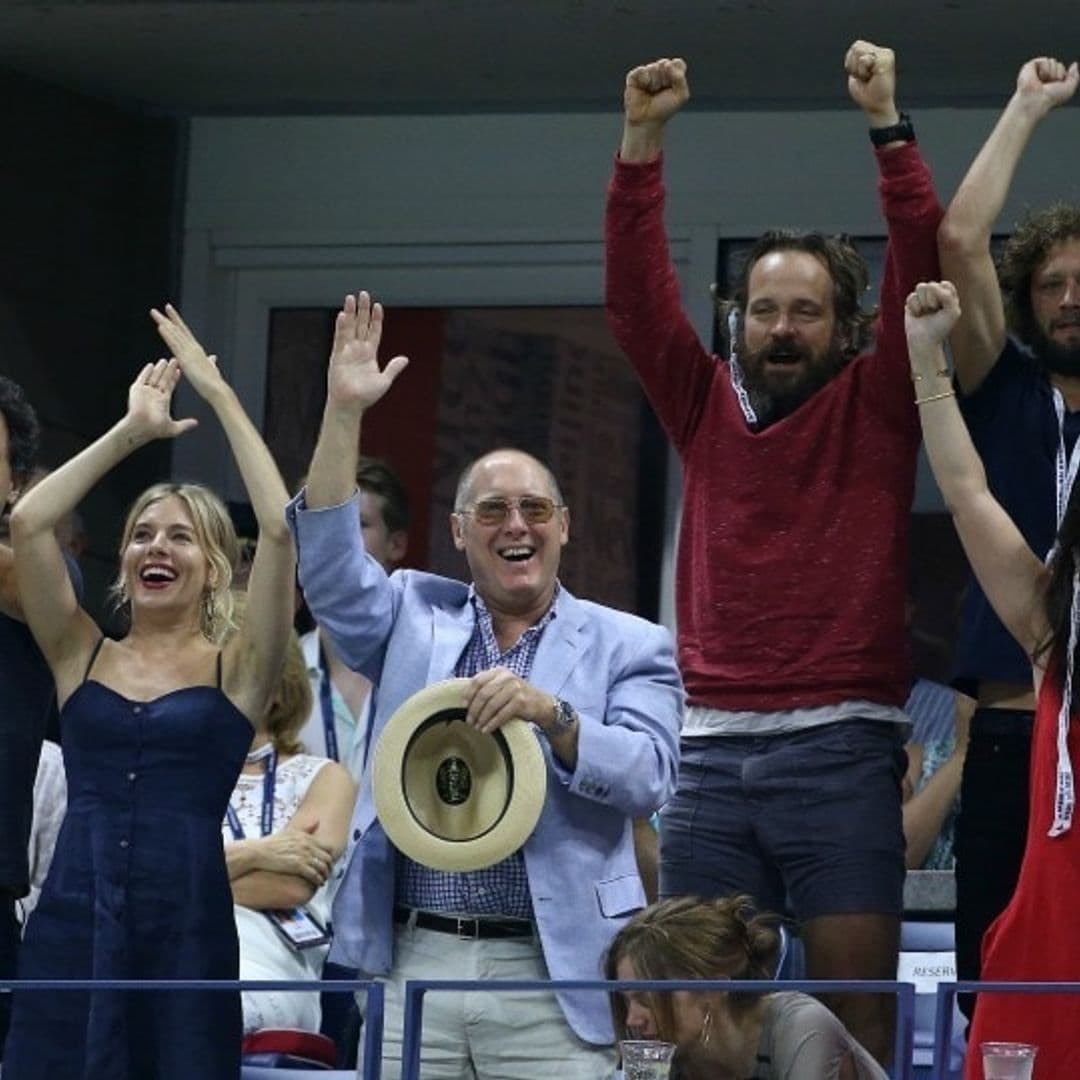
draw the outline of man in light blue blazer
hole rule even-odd
[[[433,682],[454,676],[470,678],[463,703],[467,722],[490,733],[515,716],[532,721],[548,767],[547,797],[538,824],[522,849],[484,871],[448,873],[421,866],[394,849],[376,818],[370,783],[370,754],[354,815],[347,867],[334,909],[335,958],[386,979],[387,1007],[384,1076],[399,1076],[403,985],[408,978],[600,978],[604,951],[618,929],[646,901],[634,856],[631,822],[658,809],[674,791],[683,693],[668,632],[642,619],[573,597],[557,580],[560,555],[569,533],[569,515],[552,474],[539,460],[517,450],[497,450],[473,462],[462,475],[450,525],[472,573],[472,585],[412,570],[388,575],[364,550],[355,502],[354,475],[362,414],[380,399],[408,361],[398,356],[380,370],[376,355],[384,314],[363,292],[347,299],[337,321],[329,371],[327,405],[306,488],[288,508],[299,551],[300,579],[308,604],[346,662],[378,685],[372,739],[406,698]],[[425,1002],[422,1069],[425,1079],[471,1077],[510,1080],[559,1073],[580,1080],[612,1076],[614,1035],[605,997],[601,993],[521,994],[430,994]]]

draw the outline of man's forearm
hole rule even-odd
[[[646,125],[625,123],[619,154],[621,160],[630,163],[647,163],[655,160],[662,154],[664,130],[663,126]]]
[[[877,149],[882,207],[888,231],[885,266],[881,286],[876,344],[877,355],[883,359],[894,377],[892,393],[898,393],[908,380],[908,355],[904,332],[904,301],[917,282],[938,280],[941,276],[938,257],[937,233],[943,212],[935,192],[932,177],[914,142],[906,142],[901,149],[893,151]]]
[[[1031,135],[1045,113],[1018,95],[1014,95],[967,172],[948,209],[942,227],[942,241],[954,245],[975,245],[982,249],[988,245],[993,227],[1005,204],[1017,167]]]
[[[328,403],[325,412],[307,480],[305,502],[309,510],[338,505],[350,498],[356,486],[355,478],[359,455],[359,442],[363,409],[356,407],[342,407]]]

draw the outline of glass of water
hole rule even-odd
[[[981,1049],[983,1062],[984,1080],[1032,1080],[1034,1063],[1037,1047],[1031,1044],[1011,1042],[982,1042]]]
[[[620,1045],[623,1066],[624,1080],[668,1080],[672,1059],[675,1049],[675,1044],[654,1040],[623,1040]]]

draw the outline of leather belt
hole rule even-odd
[[[533,923],[529,920],[499,917],[461,917],[439,914],[401,907],[395,907],[393,917],[395,923],[401,925],[408,924],[424,929],[451,934],[463,940],[532,937],[534,930]]]

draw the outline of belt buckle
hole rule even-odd
[[[479,938],[479,931],[480,919],[471,918],[473,919],[457,917],[456,920],[457,927],[456,932],[459,940],[475,940]]]

